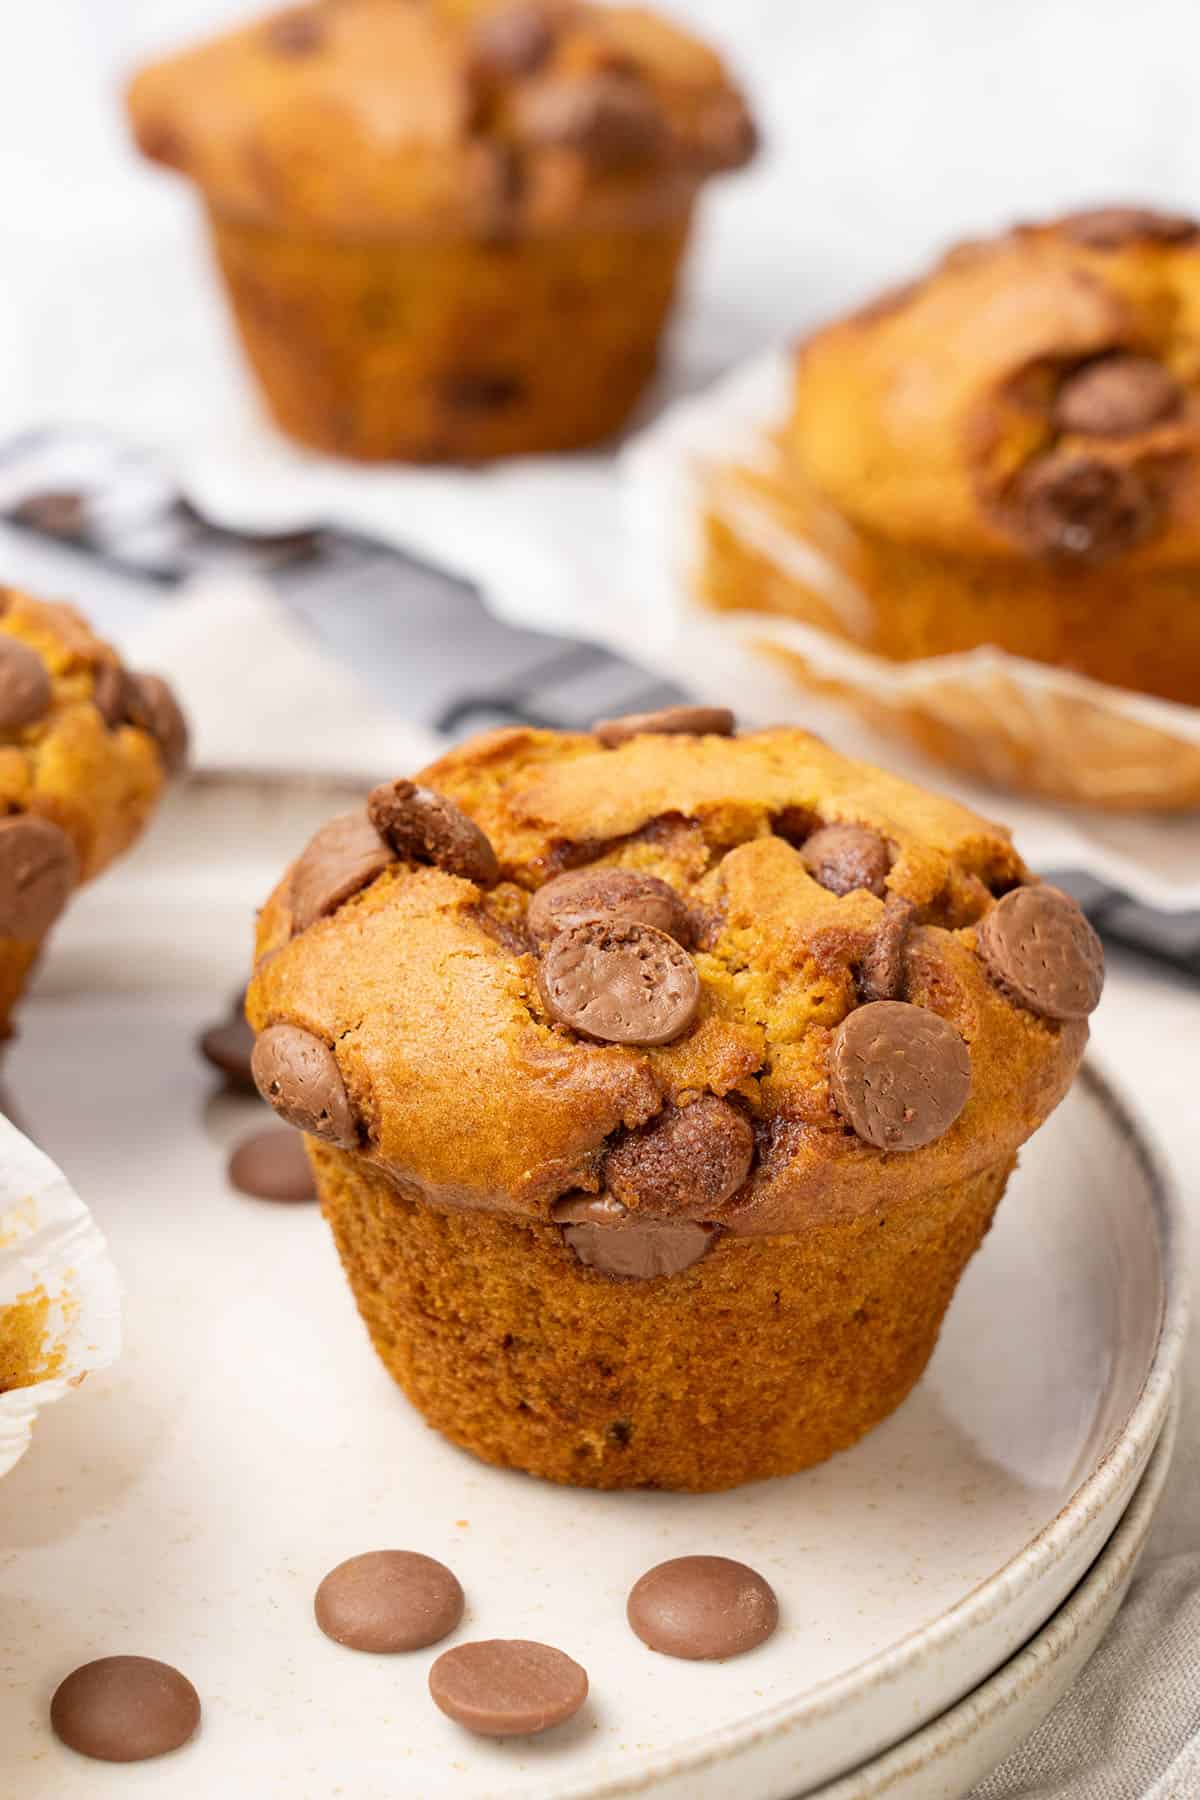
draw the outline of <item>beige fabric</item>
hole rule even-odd
[[[1142,1569],[1114,1626],[1073,1688],[1037,1732],[973,1792],[969,1800],[1200,1800],[1200,1552],[1166,1557]]]

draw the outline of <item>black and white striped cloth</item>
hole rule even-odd
[[[584,727],[597,717],[653,709],[687,698],[683,690],[596,643],[509,626],[485,608],[476,589],[446,571],[368,539],[319,525],[274,536],[242,533],[212,523],[183,495],[158,461],[100,431],[47,429],[0,446],[0,522],[108,573],[146,606],[202,574],[241,572],[267,578],[283,601],[334,654],[344,659],[398,713],[453,739],[496,724],[526,722],[567,729]],[[1041,870],[1077,896],[1103,937],[1200,977],[1200,912],[1160,912],[1131,899],[1080,869]]]

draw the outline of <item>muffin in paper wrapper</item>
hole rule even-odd
[[[689,637],[688,673],[696,680],[703,660],[723,679],[706,683],[728,693],[728,655],[746,649],[786,675],[791,686],[848,708],[879,733],[908,741],[926,756],[994,785],[1052,800],[1108,809],[1174,812],[1200,807],[1200,709],[1139,694],[991,648],[906,662],[890,661],[854,643],[875,602],[855,582],[849,529],[813,515],[782,478],[772,435],[786,417],[791,376],[790,356],[780,349],[673,411],[633,447],[628,456],[640,578],[664,611],[660,625],[676,643]],[[780,684],[763,681],[776,699]]]
[[[7,1473],[26,1451],[39,1410],[79,1385],[86,1375],[109,1365],[119,1353],[121,1338],[119,1281],[103,1238],[90,1213],[56,1166],[6,1119],[0,1116],[0,1477]]]

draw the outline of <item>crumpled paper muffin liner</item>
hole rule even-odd
[[[706,537],[714,522],[762,572],[764,590],[807,589],[850,632],[875,603],[771,502],[771,433],[786,416],[791,368],[786,351],[774,351],[699,398],[676,408],[629,453],[641,578],[652,572],[652,584],[677,636],[699,634],[715,667],[732,646],[750,649],[787,671],[798,688],[848,707],[879,732],[906,740],[934,759],[998,786],[1059,801],[1106,809],[1170,812],[1200,807],[1200,709],[1149,697],[990,648],[899,664],[862,649],[843,636],[775,610],[722,611],[704,600]]]
[[[28,1447],[38,1412],[117,1358],[121,1343],[120,1283],[104,1239],[88,1210],[55,1165],[7,1120],[0,1116],[0,1477],[13,1468]]]

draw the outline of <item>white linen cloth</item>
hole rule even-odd
[[[127,151],[114,92],[119,72],[143,52],[252,9],[247,0],[43,0],[12,22],[0,68],[0,417],[5,435],[59,421],[103,425],[165,452],[198,503],[227,522],[284,526],[324,518],[386,536],[480,581],[493,604],[526,622],[637,639],[639,598],[622,580],[619,495],[609,456],[521,460],[490,471],[349,471],[287,448],[268,432],[242,376],[188,195],[169,178],[139,167]],[[1200,20],[1191,0],[1143,0],[1137,11],[1080,0],[1008,0],[1004,6],[963,6],[960,0],[845,0],[817,7],[781,0],[674,0],[674,10],[723,41],[752,85],[771,148],[756,170],[712,194],[675,343],[669,388],[692,389],[725,367],[910,271],[945,241],[1022,217],[1101,199],[1152,198],[1167,206],[1200,207],[1200,110],[1193,102]],[[978,1793],[977,1800],[1196,1800],[1200,1688],[1200,1375],[1195,1347],[1175,1469],[1139,1584],[1102,1651],[1047,1727]],[[175,607],[128,653],[172,673],[195,717],[201,754],[216,761],[313,761],[307,706],[268,706],[267,686],[332,697],[334,679],[247,600],[239,620]],[[1200,1193],[1200,1139],[1194,1097],[1200,1003],[1174,976],[1119,958],[1094,1032],[1099,1050],[1163,1136],[1186,1192]],[[373,769],[406,761],[404,730],[342,692],[322,736]],[[230,705],[231,682],[241,679],[256,697],[251,710]],[[239,736],[238,717],[258,721],[250,737]]]

